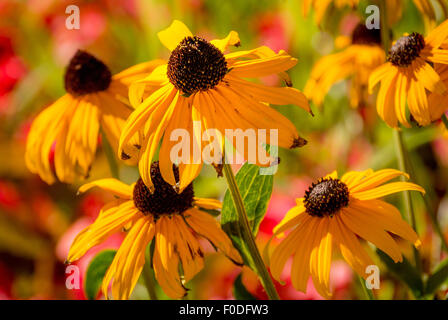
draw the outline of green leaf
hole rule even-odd
[[[427,280],[425,290],[425,294],[431,294],[435,293],[440,286],[444,284],[448,284],[448,258],[447,258],[438,265],[434,270]]]
[[[91,300],[95,299],[97,297],[101,284],[106,272],[115,256],[116,252],[115,250],[104,250],[95,256],[92,260],[89,265],[86,273],[85,286],[85,293],[87,298]]]
[[[395,277],[402,281],[409,287],[416,298],[421,298],[423,295],[424,286],[422,280],[414,266],[404,257],[402,262],[395,263],[388,255],[381,250],[377,249],[376,251],[382,262],[386,265],[388,270],[395,275]]]
[[[240,191],[251,229],[255,237],[258,232],[259,226],[266,212],[268,203],[271,196],[273,185],[273,175],[261,175],[259,166],[246,163],[240,169],[235,177],[239,191]],[[230,192],[228,189],[224,198],[221,219],[222,229],[229,235],[233,242],[235,247],[240,251],[246,264],[253,267],[246,245],[242,240],[238,223],[238,215]]]
[[[233,294],[236,300],[258,300],[247,290],[242,281],[242,273],[240,273],[236,278],[234,282],[233,289]]]

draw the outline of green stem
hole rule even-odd
[[[154,274],[151,268],[151,266],[148,260],[146,260],[146,261],[143,268],[143,276],[145,284],[146,287],[149,295],[150,300],[158,300],[155,288]]]
[[[407,154],[403,140],[402,132],[398,130],[393,130],[394,141],[396,146],[398,166],[400,171],[408,173],[411,173],[412,169],[410,169],[410,163],[406,161],[406,154]],[[416,220],[412,202],[409,191],[405,190],[403,193],[403,198],[408,221],[410,220],[412,228],[416,231]],[[413,250],[416,268],[420,275],[422,271],[422,264],[420,254],[418,250],[413,245]],[[400,178],[404,181],[405,177]]]
[[[270,300],[279,300],[279,297],[272,280],[267,270],[259,251],[250,227],[243,201],[230,165],[227,163],[223,163],[223,172],[226,179],[238,216],[238,222],[241,234],[242,237],[247,246],[254,264],[255,270],[258,275],[263,286]]]
[[[366,285],[365,279],[364,279],[358,275],[358,278],[360,282],[361,286],[366,297],[366,300],[376,300],[374,295],[372,291],[373,290],[368,289]]]
[[[111,174],[113,178],[119,179],[119,171],[118,164],[115,157],[116,155],[108,141],[106,136],[103,132],[102,137],[102,143],[103,147],[109,166]]]

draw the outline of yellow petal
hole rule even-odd
[[[382,186],[367,190],[359,192],[354,192],[350,194],[355,198],[361,200],[370,200],[386,196],[395,193],[407,190],[418,191],[424,194],[425,190],[421,187],[413,183],[405,182],[394,182]]]
[[[184,213],[186,223],[194,230],[194,231],[210,241],[212,244],[220,250],[228,257],[234,262],[238,264],[242,264],[243,260],[238,252],[234,247],[230,239],[227,235],[221,228],[218,222],[210,215],[195,208],[193,208]]]
[[[379,170],[371,174],[360,180],[356,184],[352,184],[350,188],[350,192],[359,192],[367,190],[378,186],[392,179],[402,175],[409,179],[409,175],[405,173],[395,169],[382,169],[384,170]]]
[[[112,178],[105,178],[107,179],[102,179],[91,182],[83,185],[79,188],[78,193],[83,193],[94,187],[98,187],[115,195],[123,199],[131,199],[133,191],[132,187],[116,179]]]
[[[128,299],[139,278],[145,262],[145,253],[147,245],[152,239],[154,235],[154,224],[151,217],[145,217],[141,216],[134,224],[122,243],[115,256],[111,265],[105,275],[102,286],[104,295],[107,297],[107,289],[111,278],[113,277],[112,289],[113,299],[124,300]]]
[[[166,30],[161,31],[157,34],[159,38],[163,45],[171,51],[173,51],[177,46],[184,38],[194,36],[185,24],[178,20],[174,20],[170,26]]]
[[[210,41],[211,43],[223,52],[227,49],[228,46],[236,46],[236,47],[240,46],[240,39],[238,33],[234,31],[231,31],[227,36],[226,38],[222,39],[218,39]]]
[[[402,262],[402,255],[398,246],[394,240],[388,233],[381,229],[375,224],[373,219],[370,219],[361,213],[355,210],[350,207],[346,207],[340,211],[340,217],[345,226],[362,238],[372,243],[391,257],[396,262]]]
[[[121,230],[124,226],[133,221],[140,216],[132,201],[126,201],[119,199],[104,206],[95,222],[80,232],[74,240],[70,248],[67,260],[71,262],[75,261],[82,257],[91,248],[99,244],[106,240],[109,236]]]

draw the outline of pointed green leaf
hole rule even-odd
[[[235,178],[244,203],[250,226],[255,237],[258,232],[259,226],[266,212],[268,203],[272,194],[273,182],[273,175],[261,175],[259,166],[245,163],[236,174]],[[236,211],[230,191],[228,189],[224,198],[221,219],[222,228],[231,238],[236,248],[240,251],[246,264],[252,267],[252,263],[245,244],[241,237],[238,225],[238,214]]]
[[[97,297],[101,284],[106,272],[110,265],[116,253],[116,250],[104,250],[95,256],[92,260],[89,265],[86,273],[85,286],[85,293],[87,298],[91,300],[95,299]]]

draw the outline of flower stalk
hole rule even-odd
[[[238,225],[244,242],[247,244],[249,252],[254,263],[255,271],[259,277],[262,284],[270,300],[279,300],[279,297],[272,280],[262,258],[257,246],[249,224],[242,197],[238,188],[234,174],[230,165],[224,161],[223,166],[223,172],[225,177],[234,203],[238,216]]]

